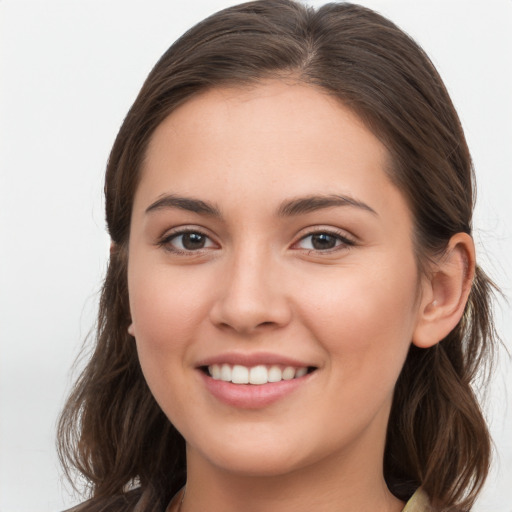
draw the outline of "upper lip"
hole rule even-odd
[[[197,363],[197,367],[201,367],[210,366],[216,364],[220,364],[239,365],[248,367],[252,367],[260,365],[279,365],[295,367],[298,368],[315,366],[310,363],[286,356],[267,352],[249,353],[229,352],[205,358]]]

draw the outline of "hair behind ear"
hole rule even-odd
[[[58,453],[69,480],[73,482],[70,471],[75,470],[88,482],[90,494],[93,499],[83,504],[80,512],[99,512],[131,510],[137,499],[152,504],[142,510],[163,510],[174,494],[183,486],[185,479],[185,445],[183,439],[159,407],[146,384],[138,359],[134,341],[127,331],[130,321],[127,287],[127,245],[113,244],[107,273],[101,294],[96,346],[88,364],[80,376],[65,406],[58,424]],[[127,492],[132,486],[141,484],[141,492]]]
[[[475,279],[462,318],[455,328],[440,342],[428,348],[422,348],[412,345],[397,383],[389,423],[385,457],[385,473],[389,487],[400,498],[407,499],[420,484],[430,497],[434,497],[432,505],[442,508],[443,503],[457,503],[462,511],[470,509],[485,480],[489,469],[491,453],[491,443],[487,425],[471,385],[477,376],[477,371],[482,369],[483,360],[493,354],[494,333],[489,298],[494,288],[493,282],[476,266]]]

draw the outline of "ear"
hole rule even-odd
[[[127,330],[129,335],[133,336],[134,337],[135,335],[133,323],[129,323],[131,324],[129,325]]]
[[[461,319],[470,292],[475,271],[475,253],[474,244],[471,236],[465,233],[458,233],[451,238],[446,250],[433,265],[430,275],[423,280],[422,287],[422,293],[417,321],[414,331],[412,340],[413,344],[421,348],[427,348],[433,346],[447,336],[455,327]]]

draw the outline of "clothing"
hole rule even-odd
[[[411,498],[407,502],[402,512],[431,512],[431,508],[430,506],[428,497],[424,491],[420,488],[418,488]],[[180,493],[178,493],[173,499],[166,510],[166,512],[169,511],[174,504],[176,499],[180,499]]]
[[[144,508],[147,503],[142,496],[142,498],[137,500],[137,503],[130,504],[125,500],[120,500],[124,503],[113,503],[109,507],[107,503],[99,503],[95,506],[89,501],[68,510],[65,512],[81,512],[82,510],[99,511],[103,512],[108,511],[126,511],[130,510],[135,512]],[[431,512],[428,498],[425,492],[420,487],[409,500],[402,511],[403,512]],[[168,511],[171,505],[169,504]]]
[[[413,495],[409,500],[406,505],[402,512],[428,512],[431,510],[428,497],[424,491],[420,487]]]

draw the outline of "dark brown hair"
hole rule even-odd
[[[179,105],[208,88],[255,83],[263,79],[290,79],[321,88],[353,110],[388,148],[392,164],[388,174],[407,199],[415,220],[415,242],[419,267],[424,270],[429,257],[444,250],[451,236],[459,232],[471,233],[474,194],[472,162],[459,120],[439,75],[421,48],[394,24],[369,9],[345,3],[329,4],[315,10],[290,0],[262,0],[228,8],[199,23],[172,45],[152,70],[119,131],[108,162],[105,186],[107,227],[114,244],[100,302],[96,346],[65,407],[59,425],[59,451],[67,471],[76,468],[90,486],[92,498],[82,510],[130,510],[161,511],[186,479],[184,441],[161,411],[144,381],[133,340],[126,331],[130,321],[127,282],[127,253],[132,205],[147,144],[157,126]],[[435,510],[469,510],[488,473],[491,439],[471,385],[492,353],[494,336],[490,305],[492,284],[479,267],[462,320],[446,338],[429,350],[412,346],[396,386],[388,430],[383,472],[391,492],[405,501],[420,484],[430,497]]]

